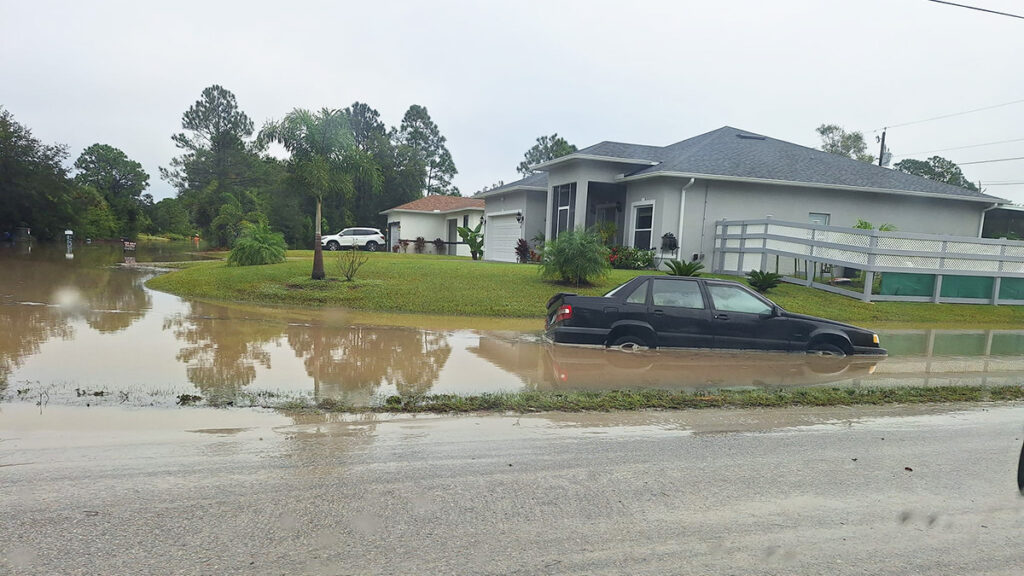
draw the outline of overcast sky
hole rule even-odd
[[[455,182],[465,196],[495,182],[517,180],[515,167],[537,136],[556,132],[581,148],[606,139],[662,146],[727,125],[818,148],[817,125],[832,122],[863,133],[876,154],[875,129],[1024,99],[1024,21],[920,0],[555,1],[481,2],[477,1],[247,2],[70,2],[0,0],[0,104],[44,142],[68,144],[72,159],[96,141],[118,147],[151,173],[151,192],[158,199],[174,194],[157,173],[177,152],[169,136],[181,128],[181,116],[207,86],[217,83],[232,91],[257,126],[294,108],[342,108],[358,100],[375,107],[388,125],[397,125],[410,104],[425,105],[445,136],[459,172]],[[923,159],[936,150],[1024,138],[1023,102],[976,113],[888,130],[887,140],[897,162],[906,153]],[[989,185],[985,182],[1024,182],[1024,160],[962,166],[969,180],[982,182],[988,193],[1024,203],[1024,185]],[[1024,141],[936,153],[959,163],[1024,156]],[[993,9],[1024,14],[1020,0],[958,0]]]

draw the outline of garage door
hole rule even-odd
[[[485,259],[498,261],[513,262],[517,261],[515,247],[521,236],[521,228],[514,214],[499,216],[488,216],[485,235]]]

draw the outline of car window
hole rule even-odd
[[[351,230],[344,230],[339,234],[342,236],[348,236],[353,235],[353,231]]]
[[[645,281],[638,286],[626,299],[626,303],[642,304],[646,302],[647,294],[647,282]]]
[[[705,309],[705,304],[699,287],[696,282],[661,279],[656,279],[653,284],[652,301],[654,306],[666,306],[695,309]]]
[[[771,311],[771,307],[763,301],[739,287],[722,285],[708,285],[709,290],[715,309],[721,311],[763,314]]]

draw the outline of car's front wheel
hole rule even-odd
[[[831,343],[823,342],[811,344],[808,350],[808,353],[820,356],[825,356],[839,358],[847,356],[846,351],[841,347]]]
[[[366,251],[373,252],[377,251],[378,247],[378,243],[374,241],[370,241],[366,243],[365,247]]]
[[[336,251],[340,250],[340,243],[337,242],[332,240],[326,244],[326,248],[331,251]]]

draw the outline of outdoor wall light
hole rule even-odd
[[[516,219],[517,223],[522,224],[524,217],[521,211],[516,212]]]

